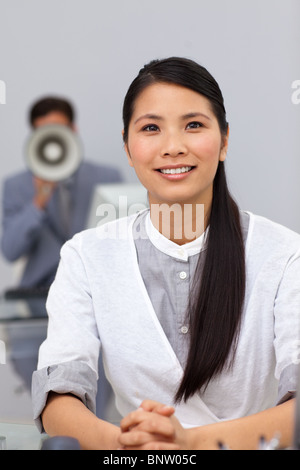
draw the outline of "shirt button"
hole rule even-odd
[[[184,280],[185,278],[186,280],[187,274],[187,273],[183,271],[182,272],[181,271],[179,275],[180,279]]]
[[[182,326],[180,330],[182,332],[180,333],[186,334],[188,331],[188,327],[186,326]]]

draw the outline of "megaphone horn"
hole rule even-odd
[[[26,159],[27,165],[34,175],[47,181],[61,181],[71,176],[78,168],[82,160],[82,146],[77,134],[72,131],[68,126],[62,125],[52,124],[39,127],[30,136],[26,144]]]

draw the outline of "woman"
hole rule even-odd
[[[36,418],[41,420],[48,434],[65,434],[76,437],[84,448],[140,448],[185,449],[216,448],[220,440],[232,448],[256,448],[262,434],[269,440],[277,430],[281,433],[281,446],[289,446],[292,438],[296,376],[295,345],[298,340],[300,296],[299,281],[300,236],[266,219],[240,211],[228,191],[224,170],[229,134],[222,94],[217,83],[205,68],[188,59],[170,58],[152,62],[143,68],[131,85],[125,98],[123,112],[125,148],[129,163],[148,192],[150,210],[77,235],[63,247],[60,265],[48,299],[49,325],[48,338],[41,347],[38,370],[34,375],[33,392]],[[93,414],[97,375],[97,364],[100,344],[107,376],[115,392],[117,406],[123,417],[120,428],[100,420]]]

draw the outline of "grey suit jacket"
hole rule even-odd
[[[44,212],[34,206],[33,201],[34,194],[33,177],[30,171],[25,171],[11,177],[4,182],[3,199],[3,224],[2,251],[5,258],[10,261],[14,261],[25,255],[28,260],[20,283],[20,287],[45,286],[50,285],[55,274],[60,256],[60,250],[64,242],[69,238],[86,227],[86,220],[89,214],[89,209],[94,187],[99,184],[121,182],[123,178],[118,169],[112,167],[99,165],[84,161],[72,179],[70,190],[71,203],[70,226],[68,234],[62,229],[64,221],[60,218],[58,190],[55,192]]]

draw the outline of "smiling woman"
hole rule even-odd
[[[51,435],[60,434],[76,437],[84,448],[101,449],[209,449],[218,447],[218,442],[224,440],[233,449],[255,449],[262,434],[267,440],[280,431],[282,447],[292,444],[294,395],[296,390],[298,367],[295,363],[294,344],[299,341],[300,277],[300,236],[266,219],[239,209],[228,190],[224,168],[229,136],[223,97],[218,84],[205,68],[188,59],[173,57],[148,63],[131,84],[124,100],[123,115],[125,149],[129,163],[148,192],[150,209],[78,234],[64,246],[59,268],[47,302],[49,317],[48,337],[41,347],[38,368],[33,377],[33,400],[37,424]],[[106,372],[115,393],[117,407],[123,418],[119,427],[100,420],[94,415],[99,351],[102,347]],[[193,230],[203,216],[203,224]],[[164,224],[168,229],[168,236],[162,228]],[[186,229],[194,235],[186,237]]]
[[[125,148],[128,156],[129,162],[134,168],[140,180],[148,190],[150,205],[154,203],[176,203],[204,204],[208,214],[211,204],[213,183],[219,161],[225,161],[227,146],[227,136],[223,140],[217,120],[207,99],[198,93],[184,87],[172,84],[162,83],[156,83],[146,88],[136,100],[133,115],[129,126],[128,139],[125,143]],[[144,112],[152,108],[154,113]]]
[[[125,148],[129,162],[133,166],[138,177],[148,191],[150,207],[164,203],[181,205],[204,206],[204,228],[210,226],[205,264],[199,262],[190,299],[188,312],[191,332],[189,358],[182,381],[177,393],[177,399],[190,397],[224,368],[237,337],[244,295],[245,276],[244,257],[244,246],[238,209],[228,191],[223,164],[226,157],[228,142],[228,128],[222,94],[217,83],[206,69],[191,61],[173,58],[165,61],[154,61],[144,68],[131,86],[125,98],[123,111]],[[174,226],[184,222],[190,226],[193,222],[185,217],[182,209],[182,217],[174,221]],[[213,334],[217,327],[224,334],[218,338]],[[182,240],[172,240],[181,245],[187,241],[183,236]],[[182,233],[188,232],[183,226]],[[161,225],[155,227],[161,231]],[[208,357],[205,351],[211,351]]]

